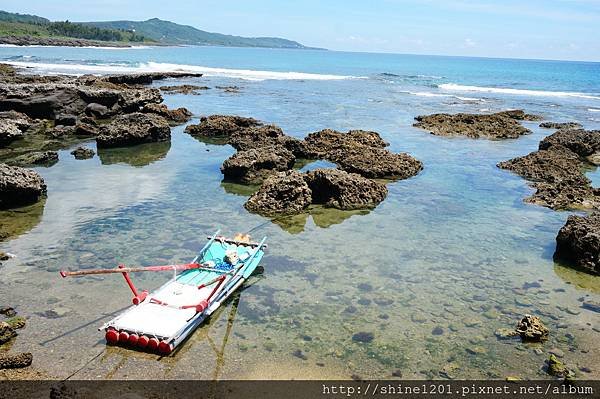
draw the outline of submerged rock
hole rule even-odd
[[[42,177],[37,172],[17,167],[13,167],[0,163],[0,209],[12,208],[36,202],[46,193],[46,186]]]
[[[516,331],[521,337],[522,341],[528,341],[537,342],[544,341],[548,339],[549,331],[547,327],[543,324],[539,317],[530,315],[525,315],[520,322],[516,325]]]
[[[473,138],[484,138],[499,139],[517,138],[523,135],[531,133],[531,131],[520,124],[518,120],[537,120],[538,116],[527,114],[520,110],[512,110],[489,114],[468,114],[464,113],[452,114],[447,114],[443,113],[437,114],[417,116],[414,126],[430,131],[433,135],[448,136],[453,136],[458,135]]]
[[[597,275],[600,275],[600,212],[596,212],[586,216],[571,215],[564,226],[560,230],[556,239],[557,245],[554,257],[589,273]]]
[[[598,301],[587,300],[582,303],[582,308],[599,313],[600,313],[600,302]]]
[[[98,147],[110,147],[127,146],[145,143],[154,142],[170,141],[171,137],[171,132],[167,120],[160,116],[152,114],[138,113],[133,113],[119,116],[107,125],[102,127],[101,133],[96,139]]]
[[[244,205],[246,209],[252,212],[267,216],[291,214],[297,214],[302,212],[312,203],[312,193],[302,173],[296,171],[278,172],[267,178],[263,183],[259,190],[250,197]]]
[[[194,95],[200,94],[199,91],[209,90],[211,87],[204,86],[200,86],[188,84],[183,84],[181,85],[168,85],[160,86],[159,89],[164,92],[171,94],[196,94]]]
[[[146,113],[151,113],[159,115],[172,122],[176,124],[181,124],[186,122],[190,120],[193,114],[186,108],[182,107],[175,109],[169,109],[166,105],[162,104],[156,104],[152,103],[146,105],[142,108],[141,112]]]
[[[386,198],[388,192],[386,186],[353,173],[348,173],[340,170],[332,169],[317,169],[307,173],[304,177],[312,193],[312,204],[319,204],[334,208],[346,210],[372,208],[376,206]]]
[[[539,125],[539,127],[551,129],[577,129],[582,128],[582,125],[576,122],[544,122]]]
[[[554,354],[550,354],[549,358],[547,361],[547,373],[553,376],[568,379],[572,379],[574,376],[574,372],[571,370],[561,361]]]
[[[362,343],[368,343],[374,340],[374,334],[370,332],[356,332],[352,337],[352,341]]]
[[[46,151],[44,152],[34,152],[22,155],[13,159],[10,163],[13,166],[51,166],[58,162],[59,158],[57,151]]]
[[[15,330],[9,323],[5,322],[0,322],[0,345],[1,345],[9,341],[13,338],[17,336],[17,332]]]
[[[7,353],[0,354],[0,369],[5,369],[22,368],[30,366],[32,363],[33,358],[32,354],[27,352],[28,353],[21,353],[16,355],[12,355]]]
[[[74,156],[75,159],[81,160],[93,158],[95,154],[94,150],[84,147],[78,147],[70,153]]]
[[[276,172],[289,170],[293,167],[295,160],[294,155],[288,150],[280,146],[269,146],[238,152],[223,162],[221,169],[225,179],[248,184],[254,184],[262,182],[268,176]]]

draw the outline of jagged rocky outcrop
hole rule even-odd
[[[252,212],[267,216],[297,214],[302,212],[312,203],[312,193],[302,173],[290,170],[290,171],[276,173],[265,180],[259,190],[250,197],[244,205],[246,209]]]
[[[10,166],[0,163],[0,209],[12,208],[36,202],[46,193],[46,186],[44,180],[37,172],[23,168]]]
[[[294,171],[280,172],[272,175],[266,179],[260,189],[248,199],[245,206],[249,211],[267,216],[298,214],[303,212],[310,205],[321,205],[345,210],[358,209],[368,209],[376,206],[387,197],[387,188],[382,184],[368,179],[356,174],[334,169],[318,169],[305,173]]]
[[[526,199],[526,201],[554,209],[600,209],[600,189],[592,187],[591,182],[583,173],[584,166],[594,160],[600,150],[600,131],[587,131],[580,129],[576,130],[560,130],[540,141],[539,150],[527,155],[499,163],[498,167],[512,171],[529,180],[536,191],[531,197]]]
[[[539,125],[539,127],[551,129],[578,129],[582,128],[582,125],[576,122],[544,122]]]
[[[344,210],[365,209],[373,208],[385,199],[388,192],[385,185],[363,177],[357,174],[334,169],[316,169],[305,174],[304,178],[312,192],[312,204],[319,204],[325,206]]]
[[[266,147],[254,148],[238,152],[224,161],[221,170],[226,180],[238,182],[246,184],[257,184],[263,181],[266,177],[275,172],[290,170],[293,166],[296,159],[292,152],[281,146],[264,146]]]
[[[303,157],[303,143],[299,140],[293,137],[285,135],[281,128],[275,125],[270,124],[268,125],[260,125],[237,130],[227,138],[227,143],[231,145],[238,150],[245,150],[270,146],[281,146],[289,150],[297,157]]]
[[[576,154],[585,161],[596,165],[600,164],[600,130],[568,129],[566,130],[560,130],[542,140],[539,144],[539,150],[546,150],[552,147],[563,146]]]
[[[194,124],[188,125],[185,129],[186,132],[193,136],[208,138],[226,138],[231,136],[242,129],[263,125],[261,122],[253,118],[237,116],[212,115],[207,117],[202,117],[199,124]]]
[[[515,330],[521,337],[523,341],[535,342],[539,342],[547,340],[549,334],[549,330],[544,324],[538,316],[534,316],[527,314],[521,319],[517,325]]]
[[[471,138],[478,138],[501,139],[517,138],[523,135],[531,133],[531,131],[520,124],[519,121],[526,120],[531,121],[540,119],[539,116],[528,114],[521,110],[510,110],[491,114],[469,114],[465,113],[451,114],[439,113],[441,114],[423,115],[415,117],[416,122],[414,126],[430,131],[433,135],[448,136],[465,136]]]
[[[360,147],[383,148],[389,145],[376,132],[360,130],[354,130],[344,133],[330,129],[325,129],[320,131],[308,134],[304,140],[304,158],[311,159],[315,159],[328,158],[330,154],[336,152],[341,148],[351,146]]]
[[[4,147],[14,141],[23,137],[23,131],[20,129],[18,124],[14,121],[9,119],[0,119],[0,148]]]
[[[184,123],[190,120],[193,114],[186,108],[182,107],[175,109],[169,109],[165,104],[158,104],[152,103],[146,105],[142,108],[141,112],[146,113],[151,113],[159,115],[176,125]]]
[[[393,153],[384,148],[389,145],[376,132],[360,130],[352,130],[346,133],[328,129],[310,133],[303,141],[300,146],[301,157],[309,159],[324,159],[337,164],[339,168],[347,172],[356,173],[369,178],[406,179],[415,175],[423,168],[422,163],[406,153]]]
[[[83,160],[93,158],[95,154],[94,150],[84,147],[79,147],[72,151],[71,152],[75,159],[79,160]]]
[[[565,262],[591,274],[600,275],[600,212],[595,212],[586,216],[571,215],[564,226],[559,230],[556,240],[556,250],[554,255],[555,259]]]
[[[96,136],[96,141],[99,148],[126,146],[152,142],[170,141],[171,135],[170,127],[166,119],[160,116],[154,114],[138,113],[133,113],[119,116],[107,125],[102,127],[100,135]]]

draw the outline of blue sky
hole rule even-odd
[[[344,1],[308,0],[297,1],[267,0],[234,0],[204,1],[180,0],[110,0],[106,1],[88,0],[80,2],[60,0],[2,0],[0,8],[8,11],[37,14],[55,20],[83,21],[125,19],[142,20],[156,17],[194,26],[203,30],[247,36],[277,36],[296,40],[306,45],[329,48],[335,50],[523,58],[582,60],[600,61],[600,0],[505,0],[501,1],[439,0],[348,0]]]

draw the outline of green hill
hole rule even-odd
[[[285,39],[273,37],[243,37],[203,31],[188,25],[182,25],[154,18],[144,21],[118,21],[96,22],[85,22],[84,24],[106,29],[114,29],[132,31],[138,34],[156,41],[167,44],[205,45],[218,46],[249,47],[290,48],[300,49],[308,48],[297,42]]]
[[[45,18],[33,15],[11,13],[4,11],[0,11],[0,37],[20,37],[43,38],[60,38],[81,39],[94,41],[113,42],[145,42],[147,39],[140,35],[130,31],[115,29],[108,29],[66,21],[53,22]]]
[[[256,47],[302,49],[310,48],[294,41],[275,37],[243,37],[203,31],[191,26],[178,24],[156,18],[143,21],[128,21],[80,22],[60,21],[54,22],[40,16],[0,11],[0,42],[9,43],[18,42],[23,44],[40,39],[55,38],[85,40],[120,43],[139,42],[181,45],[197,45],[243,47]]]

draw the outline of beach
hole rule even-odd
[[[555,354],[582,379],[600,379],[600,314],[581,304],[600,301],[600,277],[554,262],[557,233],[572,214],[585,215],[590,209],[563,210],[523,201],[535,193],[529,181],[497,164],[538,150],[540,141],[558,130],[539,127],[542,122],[575,122],[587,130],[600,129],[599,63],[349,53],[328,51],[193,47],[110,49],[55,47],[0,47],[0,62],[14,66],[22,74],[61,76],[178,73],[149,83],[139,90],[157,89],[168,109],[187,108],[190,120],[169,125],[170,140],[99,149],[95,136],[59,139],[53,145],[59,159],[50,166],[29,167],[44,178],[48,193],[42,201],[22,208],[0,211],[0,221],[12,231],[0,244],[0,250],[17,256],[1,263],[0,304],[13,306],[28,321],[9,350],[33,353],[32,368],[55,380],[74,375],[79,379],[359,379],[400,377],[407,379],[546,379],[548,355]],[[237,152],[232,146],[189,134],[185,127],[211,115],[239,115],[280,127],[286,136],[299,140],[323,129],[373,131],[389,144],[385,151],[408,154],[423,165],[400,178],[366,176],[386,188],[386,196],[365,209],[338,209],[313,202],[298,214],[269,218],[244,206],[259,185],[224,181],[220,166]],[[268,236],[269,248],[256,275],[170,358],[106,345],[98,327],[131,302],[127,288],[117,276],[61,279],[58,270],[188,262],[202,246],[206,235],[219,229],[230,234],[251,231],[254,237]],[[519,133],[510,138],[433,134],[427,129],[413,126],[416,116],[440,113],[488,114],[517,109],[539,116],[541,120],[511,120]],[[497,330],[513,328],[526,313],[539,316],[551,332],[547,342],[533,343],[500,337]],[[314,163],[296,156],[295,167],[301,172],[348,165],[327,153]],[[135,275],[136,284],[150,290],[162,284],[164,275]],[[12,161],[21,146],[18,141],[0,150],[0,162]],[[584,171],[593,189],[600,186],[600,173],[592,165]],[[70,152],[82,145],[96,154],[82,161]],[[186,93],[159,88],[186,84],[195,87]]]

